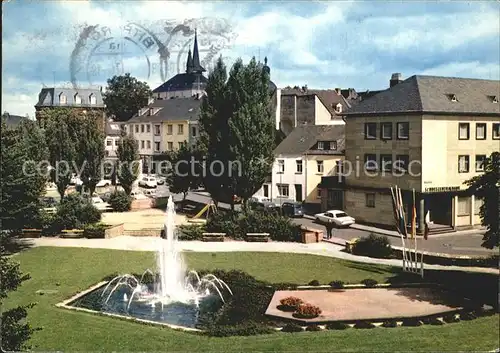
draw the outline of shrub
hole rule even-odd
[[[83,236],[86,238],[104,238],[105,236],[105,230],[107,229],[107,225],[102,223],[97,223],[95,224],[90,224],[85,226]]]
[[[367,237],[363,237],[358,240],[353,246],[352,252],[356,255],[373,257],[378,258],[389,258],[392,253],[392,249],[388,237],[384,235],[377,235],[372,233]]]
[[[320,282],[317,280],[313,280],[309,282],[308,285],[311,286],[320,286]]]
[[[201,240],[205,231],[205,227],[204,225],[194,224],[184,224],[179,226],[178,227],[178,239],[181,240]]]
[[[110,195],[109,202],[114,211],[119,212],[125,212],[130,210],[131,209],[132,199],[129,195],[127,195],[125,191],[120,190],[116,190]]]
[[[388,320],[383,322],[382,326],[388,328],[392,328],[397,327],[397,321],[395,320]]]
[[[460,321],[456,316],[456,314],[452,313],[454,314],[447,314],[443,316],[443,321],[446,323],[455,323]]]
[[[371,288],[375,287],[378,283],[376,280],[372,279],[365,279],[360,282],[363,284],[367,287]]]
[[[281,331],[284,332],[292,333],[293,332],[302,332],[303,330],[303,329],[300,325],[292,323],[289,323],[284,326]]]
[[[354,328],[361,329],[370,329],[375,328],[375,325],[370,322],[366,321],[358,321],[354,326]]]
[[[88,200],[76,193],[72,193],[65,196],[61,203],[57,205],[57,210],[52,223],[51,228],[57,231],[64,229],[82,229],[86,224],[98,223],[101,219],[101,214],[97,208]]]
[[[444,322],[435,317],[431,317],[433,318],[426,318],[422,320],[423,324],[430,325],[444,325]]]
[[[468,321],[476,319],[478,317],[473,313],[475,312],[465,312],[459,315],[461,320]]]
[[[230,211],[228,212],[223,212],[219,211],[211,214],[207,220],[206,227],[206,232],[216,232],[225,233],[229,237],[237,238],[241,238],[238,223],[238,214]]]
[[[345,323],[341,322],[333,322],[327,324],[326,327],[329,330],[344,330],[350,327],[349,326],[349,325]]]
[[[422,322],[419,320],[421,319],[413,318],[402,319],[402,326],[413,327],[417,327],[422,325]]]
[[[303,300],[299,298],[290,296],[292,297],[287,297],[280,300],[280,306],[278,306],[278,309],[284,311],[293,311],[297,310],[300,305],[303,304]]]
[[[337,280],[335,281],[330,282],[330,284],[329,284],[332,288],[336,289],[340,289],[344,288],[344,282],[342,281]]]
[[[211,325],[205,333],[206,335],[216,337],[242,336],[250,336],[262,334],[267,334],[275,332],[273,329],[263,324],[250,321],[251,322],[247,322],[235,325],[225,325],[221,326],[215,325]]]
[[[310,325],[306,327],[306,331],[321,331],[322,329],[317,325]]]
[[[300,304],[293,316],[300,318],[314,318],[319,316],[322,312],[320,308],[316,306],[307,303],[305,304]]]

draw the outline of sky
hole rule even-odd
[[[2,56],[2,112],[33,117],[38,95],[42,87],[105,87],[107,78],[127,72],[155,88],[177,73],[184,71],[188,48],[192,48],[195,27],[198,33],[201,60],[208,70],[216,58],[222,56],[229,69],[239,56],[246,63],[254,56],[262,62],[267,57],[272,80],[279,87],[306,85],[315,89],[354,88],[358,91],[386,89],[392,73],[400,73],[404,79],[416,74],[491,79],[500,80],[500,3],[472,1],[314,1],[138,1],[47,1],[11,0],[3,3]]]

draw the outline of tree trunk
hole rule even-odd
[[[56,183],[58,194],[59,192],[60,198],[60,202],[62,202],[64,198],[65,195],[66,185],[59,183],[57,185]]]

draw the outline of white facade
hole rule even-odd
[[[138,142],[138,152],[140,156],[152,156],[154,149],[153,137],[155,128],[153,123],[141,122],[133,123],[127,124],[127,132],[131,134]]]
[[[255,196],[263,196],[277,202],[290,200],[301,201],[305,200],[306,171],[306,164],[303,155],[289,155],[285,156],[281,155],[276,157],[272,170],[271,182],[264,183],[262,187],[255,193]]]
[[[108,135],[105,140],[105,156],[108,158],[112,159],[117,158],[117,153],[120,136]]]

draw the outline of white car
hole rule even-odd
[[[155,177],[147,176],[141,179],[138,184],[141,187],[152,188],[156,188],[158,184],[156,179]]]
[[[156,196],[156,190],[152,189],[154,190],[146,190],[144,193],[144,195],[148,197],[155,198]]]
[[[143,193],[142,191],[137,189],[138,190],[133,190],[130,195],[132,198],[136,200],[145,199],[147,198]]]
[[[111,208],[111,205],[108,203],[103,201],[100,197],[96,196],[92,197],[91,200],[92,203],[97,209],[102,211],[107,210]]]
[[[96,185],[96,187],[103,187],[110,186],[112,184],[110,180],[108,180],[102,179],[104,180],[100,180]]]
[[[355,219],[347,215],[344,211],[338,210],[330,210],[323,213],[319,213],[315,215],[316,222],[321,223],[332,223],[338,227],[347,227],[355,223]]]
[[[254,196],[250,198],[250,201],[253,202],[270,202],[272,201],[268,198],[264,196]]]
[[[74,173],[70,180],[70,185],[82,185],[83,183],[81,179],[77,176]]]

